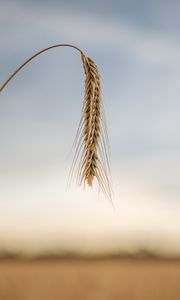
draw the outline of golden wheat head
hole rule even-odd
[[[99,186],[108,199],[112,199],[111,193],[110,180],[109,155],[108,139],[101,93],[101,86],[100,75],[97,66],[91,58],[84,55],[81,56],[85,73],[85,85],[84,100],[81,119],[78,130],[75,143],[76,146],[74,159],[72,168],[73,170],[79,158],[78,166],[77,177],[79,183],[81,184],[82,182],[86,183],[91,187],[95,177],[98,180]]]
[[[73,48],[80,52],[85,73],[85,93],[81,119],[75,141],[75,154],[70,174],[70,181],[71,179],[76,165],[79,158],[77,179],[80,183],[84,182],[91,186],[95,177],[98,180],[99,186],[106,196],[112,201],[111,193],[110,178],[108,139],[101,94],[101,88],[100,75],[97,67],[93,60],[85,55],[78,47],[70,44],[56,44],[40,50],[29,58],[17,68],[0,87],[0,93],[18,72],[28,64],[28,63],[41,54],[51,49],[64,46]]]

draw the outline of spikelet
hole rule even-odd
[[[79,184],[86,183],[91,187],[95,177],[97,178],[100,188],[108,199],[112,200],[111,192],[110,177],[109,158],[108,139],[106,127],[103,107],[101,95],[101,88],[100,75],[97,67],[93,60],[83,54],[81,56],[85,73],[85,85],[84,102],[83,106],[81,119],[76,137],[75,143],[76,147],[75,150],[75,154],[73,163],[72,168],[73,170],[79,158],[78,166],[77,179]]]

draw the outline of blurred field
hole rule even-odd
[[[5,259],[0,261],[0,300],[64,300],[76,299],[81,300],[121,300],[180,300],[180,261],[176,260],[140,259],[91,259],[87,260],[83,259],[53,259],[27,260],[21,260]]]

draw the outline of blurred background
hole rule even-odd
[[[46,255],[94,255],[147,254],[175,257],[180,255],[180,143],[180,21],[180,1],[158,0],[147,1],[141,0],[82,1],[48,0],[42,1],[0,0],[0,34],[1,38],[0,61],[0,82],[3,83],[13,70],[38,50],[59,43],[73,43],[96,61],[101,74],[103,87],[103,95],[111,149],[111,165],[114,195],[113,199],[114,209],[101,193],[98,197],[98,186],[84,189],[72,185],[70,191],[66,190],[69,171],[73,156],[71,149],[80,119],[84,90],[84,74],[79,53],[69,48],[57,48],[42,54],[17,75],[0,95],[0,255],[9,255],[37,256]]]

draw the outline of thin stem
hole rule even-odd
[[[77,47],[73,45],[69,44],[56,44],[58,45],[54,45],[46,48],[40,51],[39,51],[32,56],[16,69],[8,78],[3,84],[0,88],[0,92],[2,92],[2,91],[5,87],[18,72],[27,64],[37,56],[44,52],[49,50],[53,48],[62,47],[62,46],[65,47],[70,47],[75,49],[79,51],[82,56],[84,56],[84,53]]]

